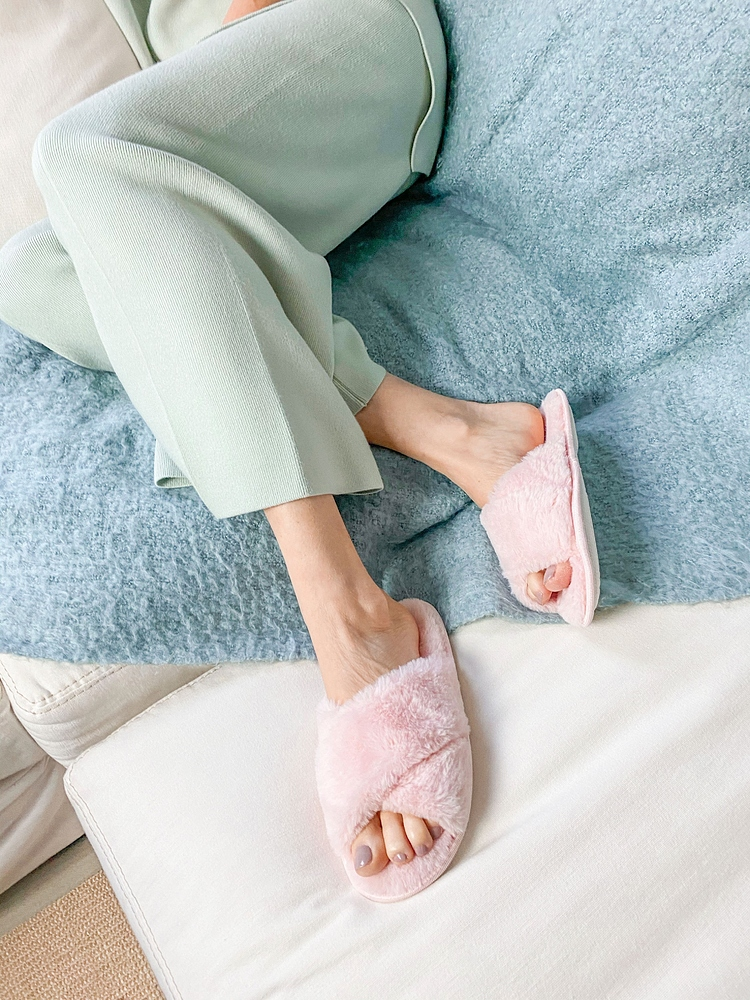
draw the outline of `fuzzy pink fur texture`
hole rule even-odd
[[[559,614],[567,623],[583,626],[590,624],[599,596],[599,566],[587,495],[577,457],[577,439],[574,421],[566,395],[560,388],[546,395],[540,407],[545,425],[545,441],[495,482],[479,518],[491,541],[514,596],[525,606],[534,610]],[[567,560],[572,566],[571,585],[544,605],[537,604],[526,593],[527,575]]]
[[[375,901],[395,901],[408,897],[429,885],[447,868],[460,843],[468,822],[472,790],[472,761],[469,740],[469,724],[464,711],[454,657],[442,619],[432,605],[414,598],[400,602],[413,614],[420,632],[420,656],[380,677],[341,705],[325,697],[317,708],[318,734],[316,769],[318,790],[329,840],[357,891]],[[355,871],[351,850],[352,840],[380,809],[423,817],[442,826],[444,831],[427,855],[400,866],[390,862],[380,874],[364,877]]]

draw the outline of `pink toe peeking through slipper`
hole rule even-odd
[[[581,626],[590,625],[599,597],[599,565],[588,500],[577,455],[578,445],[574,419],[565,393],[558,388],[545,396],[540,408],[545,424],[545,440],[496,481],[481,512],[480,518],[498,557],[502,571],[518,601],[532,610],[558,614],[568,623]],[[558,593],[545,605],[538,604],[527,592],[527,576],[567,560],[572,569],[570,586]]]
[[[472,761],[469,740],[469,724],[464,711],[454,657],[443,622],[434,607],[419,599],[406,599],[401,602],[413,615],[420,631],[419,657],[385,674],[341,704],[324,697],[317,708],[318,744],[316,755],[316,773],[319,796],[329,840],[353,886],[365,897],[381,902],[402,900],[424,889],[446,870],[460,845],[468,822],[472,793]],[[427,817],[444,829],[428,853],[400,866],[389,862],[381,872],[364,878],[356,872],[350,844],[368,821],[381,810]]]

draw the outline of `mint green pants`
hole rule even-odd
[[[371,360],[354,326],[332,313],[330,273],[324,256],[416,178],[410,159],[411,145],[432,100],[430,75],[415,24],[398,0],[295,0],[223,27],[187,50],[112,85],[54,119],[38,135],[31,162],[49,217],[16,235],[0,250],[0,319],[78,365],[115,372],[156,439],[154,480],[161,486],[192,485],[215,517],[227,517],[311,495],[375,492],[384,486],[369,446],[354,416],[378,388],[386,370]]]

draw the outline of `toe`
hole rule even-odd
[[[360,832],[354,840],[351,846],[355,869],[359,875],[366,877],[380,872],[387,864],[389,859],[385,847],[379,816],[376,814]]]
[[[414,851],[406,834],[401,815],[387,811],[381,811],[380,817],[386,852],[390,860],[396,864],[403,864],[412,860],[414,856]]]
[[[428,853],[433,843],[433,839],[427,826],[424,820],[418,817],[408,814],[403,814],[402,819],[405,832],[415,854],[421,857]]]
[[[528,596],[538,604],[543,605],[550,601],[551,593],[545,585],[543,580],[544,574],[540,571],[528,574],[526,587]]]
[[[557,592],[564,590],[570,585],[572,576],[572,568],[570,562],[566,561],[557,563],[547,568],[543,577],[543,585],[548,591]]]

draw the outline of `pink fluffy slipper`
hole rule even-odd
[[[472,791],[472,766],[468,721],[464,711],[455,662],[444,624],[432,605],[414,598],[400,602],[413,614],[420,632],[420,656],[382,676],[340,705],[325,697],[318,705],[317,785],[329,840],[354,887],[365,897],[379,902],[398,901],[415,894],[437,879],[448,867],[464,835],[469,816]],[[362,828],[380,809],[423,817],[444,827],[429,853],[401,865],[389,862],[379,874],[365,877],[356,873],[350,845]]]
[[[574,420],[566,395],[560,388],[546,395],[540,407],[545,425],[545,441],[497,480],[479,517],[491,541],[514,596],[525,606],[537,611],[556,613],[570,624],[585,626],[591,622],[599,597],[599,565],[588,500],[577,456],[578,444]],[[526,579],[529,573],[545,570],[549,565],[570,561],[572,573],[571,585],[544,605],[537,604],[526,592]]]

